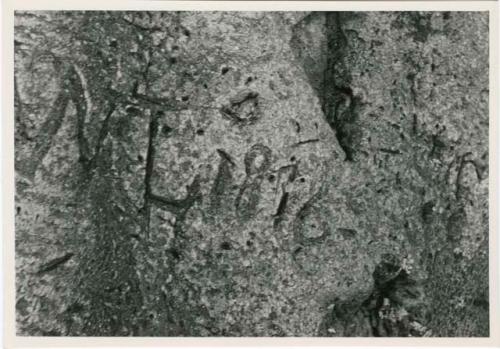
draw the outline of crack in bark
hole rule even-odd
[[[334,132],[340,146],[344,152],[346,161],[354,161],[358,150],[362,132],[358,121],[358,109],[360,105],[360,98],[355,96],[350,86],[351,78],[349,68],[346,63],[349,44],[342,25],[351,15],[350,13],[329,12],[325,15],[326,47],[326,63],[322,75],[323,79],[321,83],[316,82],[317,67],[310,67],[304,61],[303,66],[312,86],[316,91],[321,101],[324,117]],[[291,45],[295,50],[297,56],[300,60],[308,43],[301,42],[300,35],[301,26],[309,22],[311,14],[296,25]]]

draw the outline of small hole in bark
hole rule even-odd
[[[204,135],[204,130],[202,129],[198,129],[196,132],[197,135]]]
[[[222,242],[220,246],[221,249],[226,250],[231,250],[231,246],[229,242]]]
[[[293,155],[290,159],[291,163],[292,162],[296,161],[296,157],[294,156]]]
[[[223,67],[221,70],[221,74],[224,75],[229,71],[229,68],[227,67]]]
[[[170,249],[169,251],[173,258],[178,259],[180,259],[180,253],[175,249]]]
[[[162,133],[166,136],[168,136],[173,129],[167,125],[164,125],[162,129]]]
[[[189,100],[189,96],[185,95],[187,96],[183,96],[181,97],[182,101],[188,101]]]
[[[270,175],[268,178],[269,182],[273,182],[275,180],[275,176],[274,175]]]
[[[139,162],[143,162],[144,158],[140,155],[139,156],[138,154],[137,159]]]
[[[170,64],[176,64],[177,62],[177,58],[175,57],[171,57],[169,61],[170,61]]]

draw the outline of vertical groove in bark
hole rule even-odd
[[[304,66],[305,71],[317,93],[322,105],[322,109],[326,120],[334,132],[340,145],[344,152],[346,161],[355,161],[358,145],[361,138],[361,129],[357,122],[360,103],[360,98],[354,95],[351,86],[351,75],[349,69],[349,59],[351,54],[348,40],[344,32],[343,25],[354,14],[347,12],[326,12],[323,14],[326,45],[326,61],[323,70],[321,83],[315,82],[318,67]],[[300,57],[303,53],[305,43],[301,43],[298,37],[302,25],[319,15],[313,13],[296,25],[291,44],[295,51],[296,55]]]

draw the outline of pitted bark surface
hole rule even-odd
[[[17,332],[22,335],[124,336],[488,336],[488,14],[467,12],[278,13],[274,12],[113,12],[17,12],[15,32],[16,205],[16,302]]]

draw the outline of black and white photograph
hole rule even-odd
[[[486,11],[245,11],[147,10],[139,10],[16,10],[14,16],[13,71],[15,204],[15,335],[29,337],[490,337],[489,166],[490,75],[490,13]]]

